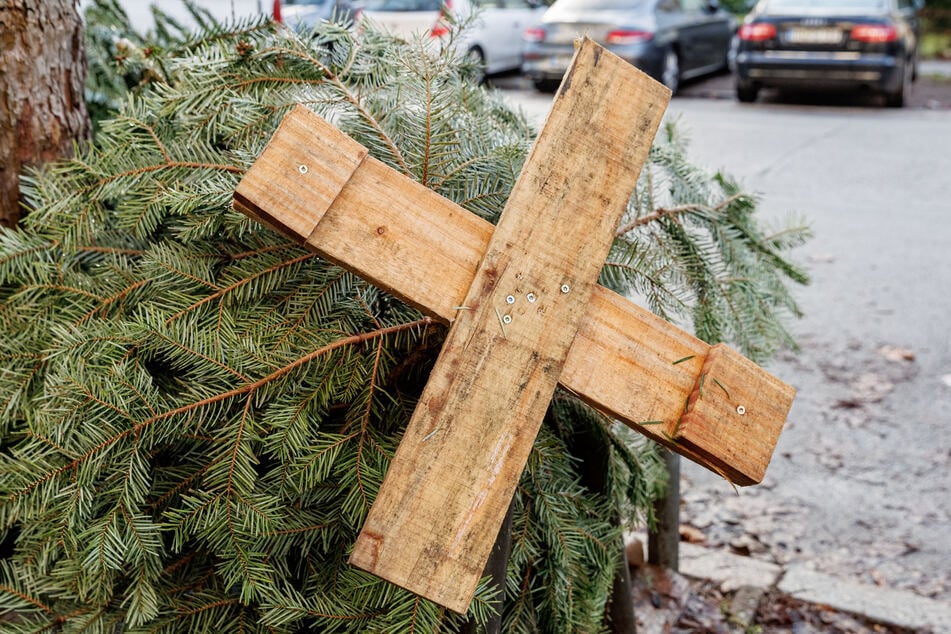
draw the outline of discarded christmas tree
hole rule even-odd
[[[441,342],[443,331],[383,293],[231,210],[231,192],[290,106],[304,102],[371,150],[375,157],[490,220],[498,216],[531,141],[531,129],[497,97],[471,85],[455,58],[367,31],[357,40],[347,29],[325,24],[305,39],[263,24],[188,44],[154,62],[157,77],[100,130],[93,152],[34,176],[27,192],[34,209],[20,229],[0,236],[3,432],[0,521],[20,531],[14,556],[3,563],[0,608],[12,611],[11,629],[48,627],[167,631],[432,631],[457,628],[464,619],[347,565],[346,559]],[[753,219],[754,201],[727,179],[689,166],[676,139],[655,147],[601,283],[637,292],[662,315],[689,317],[707,340],[731,339],[758,357],[787,340],[776,316],[796,310],[784,284],[803,277],[781,254],[804,236],[798,228],[765,235]],[[557,395],[524,474],[513,505],[513,542],[503,605],[506,631],[597,631],[621,552],[616,518],[644,511],[652,494],[653,453],[566,393]],[[597,438],[609,456],[605,491],[595,494],[581,485],[573,440],[579,433]],[[470,614],[477,622],[486,618],[494,592],[487,584],[479,590]],[[150,59],[139,46],[125,41],[127,55]]]

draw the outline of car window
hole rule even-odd
[[[439,11],[443,4],[443,0],[367,0],[364,6],[365,10],[370,11]]]
[[[768,10],[781,9],[785,11],[792,10],[808,10],[821,9],[827,12],[833,12],[839,10],[851,12],[862,11],[881,11],[887,7],[887,0],[836,0],[832,1],[826,0],[769,0]]]
[[[636,10],[641,11],[650,5],[651,0],[558,0],[558,6],[564,9],[583,10],[590,10],[625,11]]]

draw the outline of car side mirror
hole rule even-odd
[[[716,13],[720,9],[720,5],[719,0],[707,0],[704,6],[705,11],[708,13]]]

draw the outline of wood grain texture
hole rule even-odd
[[[286,116],[259,158],[245,174],[234,193],[235,203],[243,212],[281,232],[302,241],[312,232],[335,199],[368,154],[367,149],[299,104],[293,112],[294,116]],[[314,133],[314,118],[320,120],[316,131],[321,135],[321,144],[310,144],[300,142]],[[276,215],[270,210],[281,210]]]
[[[591,48],[587,60],[593,73],[570,74],[497,228],[353,148],[331,126],[304,108],[287,115],[295,123],[281,126],[259,163],[256,187],[238,186],[234,207],[269,223],[327,258],[336,261],[429,314],[453,324],[444,350],[353,555],[354,563],[461,612],[468,604],[556,382],[606,413],[741,485],[761,479],[792,399],[792,390],[735,353],[711,352],[711,347],[593,282],[610,245],[615,223],[636,179],[667,97],[630,67],[614,68]],[[753,382],[746,411],[757,412],[741,425],[719,424],[723,408],[684,407],[688,398],[696,399],[705,364],[714,364],[721,380]],[[334,157],[340,148],[350,158],[330,172],[321,188],[305,187],[290,197],[275,194],[264,184],[284,173],[311,155]],[[581,93],[622,95],[581,106]],[[541,221],[532,211],[552,214]],[[499,321],[507,313],[513,320],[507,325]]]
[[[604,287],[596,287],[558,380],[561,386],[643,434],[742,486],[761,481],[789,409],[794,390],[759,368],[756,372],[758,388],[748,409],[774,415],[764,420],[760,414],[748,417],[743,425],[722,427],[700,447],[688,440],[679,446],[668,438],[683,413],[685,400],[696,387],[710,346]],[[250,215],[263,206],[288,235],[328,259],[358,272],[361,276],[446,324],[456,318],[494,231],[493,225],[368,156],[320,220],[321,202],[311,206],[307,198],[294,199],[295,215],[304,210],[311,215],[300,227],[317,227],[312,232],[292,234],[283,220],[286,214],[280,202],[255,200],[250,210],[244,199],[235,197],[236,208]],[[281,147],[296,147],[308,152],[320,148],[329,124],[304,107],[287,114],[299,123],[281,128],[276,136],[286,137]],[[693,412],[690,427],[714,428],[704,417],[713,413],[703,409]],[[258,161],[264,165],[278,158],[264,155]],[[745,446],[756,446],[760,449],[746,455]],[[324,151],[332,153],[335,143],[328,143]],[[693,358],[674,366],[673,361],[687,357]],[[288,150],[291,164],[296,150]],[[738,454],[746,457],[733,463]]]
[[[584,41],[513,191],[462,305],[469,307],[457,316],[351,555],[351,563],[460,613],[467,609],[540,426],[622,214],[647,154],[667,103],[665,89],[588,40]]]
[[[707,354],[683,415],[678,421],[667,425],[667,433],[681,446],[699,455],[713,457],[757,482],[762,479],[774,448],[767,439],[778,436],[790,408],[795,393],[794,389],[770,375],[734,350],[723,344],[716,344]],[[724,439],[732,440],[727,446]],[[766,400],[764,394],[772,396]]]

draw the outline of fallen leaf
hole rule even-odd
[[[642,542],[638,539],[634,539],[625,546],[626,557],[629,565],[634,566],[640,566],[644,564],[646,560],[644,547]]]
[[[685,524],[681,524],[679,530],[680,540],[693,544],[698,544],[706,542],[706,537],[701,530],[693,526]]]
[[[887,345],[880,348],[877,352],[887,360],[893,362],[901,362],[906,361],[910,362],[915,360],[915,353],[908,349]]]

